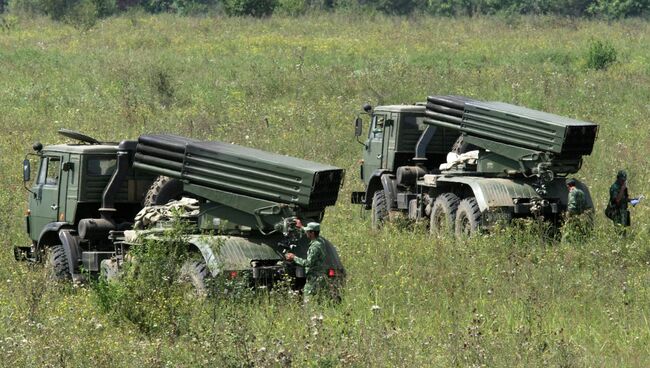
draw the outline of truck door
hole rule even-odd
[[[40,165],[33,189],[34,195],[30,195],[29,206],[30,212],[30,238],[37,241],[41,231],[48,223],[58,221],[59,211],[59,184],[61,176],[61,157],[57,155],[48,155],[41,158]]]
[[[368,138],[366,142],[366,148],[363,157],[364,161],[363,168],[363,176],[364,182],[367,186],[371,177],[372,173],[381,168],[385,168],[384,147],[384,127],[386,119],[386,114],[374,114],[370,126]]]

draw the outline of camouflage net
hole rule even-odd
[[[135,217],[134,229],[144,229],[149,228],[158,223],[171,221],[175,215],[184,218],[196,217],[199,213],[199,209],[198,200],[185,197],[179,200],[171,201],[164,205],[149,206],[142,209]]]

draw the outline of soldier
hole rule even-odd
[[[572,178],[572,179],[567,180],[566,184],[569,191],[567,208],[567,212],[569,216],[582,214],[587,208],[587,203],[585,199],[585,195],[583,191],[576,187],[576,180]]]
[[[606,212],[607,216],[616,224],[625,227],[630,226],[630,214],[628,210],[628,204],[630,200],[626,183],[627,175],[624,170],[620,170],[617,175],[616,180],[610,187],[610,197]]]
[[[324,240],[319,236],[320,232],[320,224],[315,222],[309,222],[303,229],[310,242],[306,258],[301,258],[292,253],[287,253],[285,257],[287,261],[296,263],[296,264],[305,268],[306,282],[303,292],[304,300],[305,304],[308,303],[310,298],[317,297],[322,288],[324,288],[325,281],[325,270],[324,266],[326,254],[325,249]]]
[[[567,205],[567,209],[565,223],[562,235],[562,239],[564,242],[571,241],[580,241],[584,240],[588,233],[592,223],[590,214],[586,213],[589,208],[585,198],[585,194],[581,189],[576,187],[576,180],[572,178],[566,181],[566,184],[569,191]]]

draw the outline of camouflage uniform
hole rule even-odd
[[[585,197],[585,192],[575,186],[575,180],[570,180],[573,186],[569,190],[566,217],[566,219],[562,233],[562,242],[572,242],[576,243],[583,242],[587,236],[592,225],[591,216]]]
[[[614,182],[610,188],[610,204],[615,210],[612,220],[615,224],[618,224],[624,226],[630,226],[630,217],[628,209],[629,196],[626,188],[620,201],[618,205],[616,203],[616,199],[621,189],[621,185],[618,180]]]
[[[309,297],[318,295],[319,291],[325,287],[325,259],[326,257],[324,241],[320,236],[310,242],[306,258],[295,257],[294,261],[296,264],[305,268],[306,282],[303,292],[306,301]]]
[[[585,198],[585,194],[580,188],[574,187],[569,193],[568,198],[568,202],[567,209],[569,215],[579,215],[583,213],[587,208],[587,203]]]

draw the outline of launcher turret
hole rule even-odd
[[[344,173],[342,169],[310,161],[221,142],[205,142],[173,135],[144,135],[139,137],[133,165],[135,169],[180,180],[184,192],[201,200],[199,225],[205,229],[212,227],[216,218],[267,232],[276,229],[286,218],[297,217],[318,220],[322,219],[326,207],[335,204]]]
[[[577,172],[582,164],[582,156],[591,154],[597,134],[598,125],[531,109],[500,102],[482,102],[458,96],[429,96],[427,100],[424,122],[434,127],[440,127],[460,132],[464,144],[473,146],[479,150],[475,173],[490,175],[534,175],[551,179],[557,174],[564,175]]]

